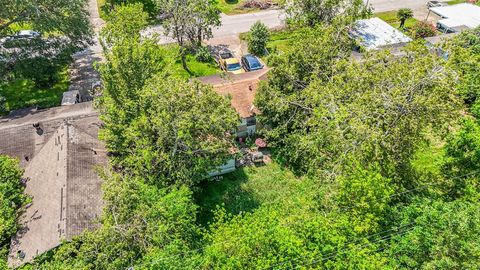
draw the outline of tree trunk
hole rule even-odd
[[[192,74],[187,65],[186,61],[186,57],[185,48],[182,48],[181,55],[181,59],[182,65],[185,71],[186,70],[190,75]]]
[[[399,28],[403,29],[403,27],[404,29],[405,19],[401,19]]]

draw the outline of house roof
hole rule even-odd
[[[354,27],[351,29],[350,34],[353,38],[358,39],[361,44],[365,47],[370,50],[374,49],[378,49],[385,46],[389,46],[407,43],[413,40],[387,23],[379,18],[373,18],[361,20],[356,21]]]
[[[432,12],[442,17],[444,19],[439,20],[438,23],[447,28],[453,29],[458,27],[465,26],[469,28],[475,28],[480,26],[480,6],[475,5],[466,3],[461,4],[446,6],[437,7],[429,8]]]
[[[216,92],[222,95],[230,96],[232,106],[242,118],[247,118],[255,115],[257,111],[253,104],[257,88],[260,81],[265,79],[268,69],[265,68],[260,70],[238,74],[233,74],[226,78],[220,75],[216,75],[198,78],[202,83],[211,84]]]
[[[8,261],[10,266],[15,267],[30,261],[36,256],[60,244],[63,239],[70,239],[84,230],[93,228],[97,225],[96,220],[101,213],[102,202],[101,189],[101,180],[95,172],[96,165],[104,165],[106,161],[105,151],[102,144],[97,138],[100,122],[98,115],[93,109],[90,103],[80,103],[75,105],[59,107],[46,110],[25,112],[0,119],[0,154],[5,154],[19,159],[24,171],[23,178],[27,179],[25,192],[32,197],[32,203],[26,207],[25,211],[20,218],[21,229],[12,240]],[[22,260],[18,259],[16,255],[20,250],[26,257]]]

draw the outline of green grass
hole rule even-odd
[[[173,67],[175,74],[186,78],[193,77],[199,77],[213,75],[221,72],[217,65],[215,61],[211,61],[207,63],[203,63],[196,60],[194,56],[188,54],[187,59],[187,66],[192,74],[190,74],[185,70],[183,69],[180,58],[176,60]]]
[[[463,0],[454,0],[446,2],[448,5],[454,5],[463,3],[467,3],[469,1]],[[476,5],[480,6],[480,1],[477,1]]]
[[[411,162],[415,170],[422,173],[430,173],[435,175],[439,175],[442,162],[445,154],[443,149],[444,143],[441,139],[433,136],[429,134],[429,142],[422,145],[415,155],[414,160]]]
[[[202,183],[200,189],[202,191],[196,194],[197,202],[200,207],[199,222],[205,225],[212,221],[213,215],[213,211],[219,206],[223,206],[228,213],[235,214],[247,211],[251,211],[263,204],[279,203],[296,198],[301,198],[308,193],[308,182],[294,176],[291,171],[281,168],[277,163],[271,163],[264,166],[256,167],[249,167],[238,169],[234,172],[226,175],[220,181],[210,180]]]
[[[246,13],[259,11],[259,9],[253,8],[248,9],[242,7],[244,0],[219,0],[217,4],[217,6],[223,14],[224,13],[230,15]]]
[[[281,30],[279,31],[275,31],[271,32],[269,41],[267,44],[267,49],[270,53],[272,51],[276,51],[280,52],[284,51],[295,41],[297,32],[296,32],[292,30]]]
[[[378,17],[386,22],[392,26],[398,29],[400,25],[400,21],[397,17],[397,11],[390,11],[386,12],[383,12],[374,14],[374,17]],[[415,25],[415,24],[419,21],[414,18],[410,18],[405,21],[405,28],[404,32],[408,34],[408,29],[409,29]]]
[[[105,4],[106,0],[97,0],[97,6],[99,14],[100,17],[105,20],[106,19],[106,15],[105,8],[106,8]]]
[[[42,108],[46,108],[60,105],[63,93],[63,92],[67,91],[69,86],[68,67],[61,69],[58,73],[59,80],[53,86],[44,88],[39,88],[35,86],[34,82],[28,79],[17,79],[7,84],[0,85],[0,94],[6,98],[6,109],[7,113],[12,110],[35,106]]]
[[[197,61],[193,55],[187,55],[187,66],[191,72],[191,74],[184,70],[182,65],[181,60],[179,53],[179,46],[177,45],[172,44],[163,46],[164,50],[164,54],[167,62],[173,64],[167,68],[171,70],[173,74],[186,78],[207,76],[217,74],[221,72],[216,62],[212,58],[210,62],[205,63]]]

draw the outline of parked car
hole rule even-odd
[[[434,7],[438,7],[447,5],[447,4],[440,1],[428,1],[427,3],[427,7],[430,8]]]
[[[38,32],[31,30],[20,30],[15,36],[16,38],[21,39],[31,39],[36,38],[41,36],[42,35]]]
[[[249,54],[247,55],[242,56],[241,60],[242,64],[247,71],[253,71],[261,69],[264,67],[256,56]]]
[[[244,73],[245,72],[242,67],[238,59],[234,57],[232,53],[228,51],[224,51],[219,53],[218,59],[219,65],[222,70],[236,74]]]

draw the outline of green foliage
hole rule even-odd
[[[250,31],[248,37],[248,48],[249,52],[255,55],[261,56],[265,54],[266,52],[266,46],[269,39],[269,31],[266,25],[259,21],[258,20],[255,24],[254,23],[250,29]]]
[[[213,58],[211,54],[207,48],[202,46],[203,47],[200,47],[196,50],[195,57],[196,60],[205,63],[210,62],[214,59]]]
[[[135,175],[143,175],[160,185],[167,186],[174,183],[191,184],[197,182],[206,176],[207,172],[224,163],[230,157],[229,150],[232,145],[231,139],[227,132],[234,130],[238,122],[236,115],[227,99],[215,93],[211,87],[195,82],[186,82],[182,80],[169,77],[158,76],[148,82],[137,96],[130,96],[131,107],[127,109],[131,112],[128,118],[119,118],[117,114],[124,114],[121,110],[126,104],[119,106],[110,103],[108,108],[109,112],[102,117],[106,125],[103,136],[107,143],[108,149],[117,156],[112,159],[114,164],[121,167],[125,172]]]
[[[88,19],[88,12],[86,8],[87,0],[27,0],[23,1],[9,0],[3,0],[1,4],[0,17],[0,38],[14,35],[19,29],[28,29],[37,31],[43,35],[39,38],[14,42],[13,49],[5,48],[0,48],[0,58],[5,59],[8,65],[0,65],[0,75],[4,79],[12,79],[12,72],[15,71],[16,78],[43,80],[52,73],[49,67],[63,63],[75,52],[86,47],[90,41],[92,33]],[[28,64],[23,64],[25,68],[16,67],[17,63],[29,63],[34,61],[36,69],[27,69]]]
[[[400,20],[400,24],[399,28],[404,28],[406,20],[413,17],[413,12],[411,9],[407,8],[403,8],[399,10],[398,10],[397,14],[397,18]]]
[[[456,86],[467,104],[473,104],[477,99],[480,94],[480,27],[467,31],[462,31],[462,33],[450,40],[443,45],[442,49],[448,53],[448,64],[457,71],[460,80]]]
[[[142,256],[153,249],[160,255],[165,256],[190,249],[190,244],[195,242],[198,232],[194,225],[196,206],[191,203],[191,191],[185,187],[172,187],[168,189],[161,189],[154,185],[145,184],[145,179],[133,177],[127,177],[108,173],[103,176],[105,183],[103,188],[105,201],[104,212],[101,221],[102,226],[96,230],[85,233],[71,242],[63,245],[55,252],[53,256],[38,264],[47,269],[124,269],[142,263]]]
[[[23,188],[21,184],[21,177],[23,172],[19,167],[18,161],[6,156],[0,155],[0,216],[2,217],[0,220],[0,261],[6,260],[6,255],[10,242],[11,237],[15,234],[19,226],[17,219],[19,215],[19,208],[26,203],[27,198],[23,193]],[[0,262],[0,266],[3,264]]]
[[[287,14],[291,23],[309,26],[313,26],[318,23],[330,23],[336,20],[341,20],[354,21],[359,18],[367,16],[371,13],[370,8],[366,6],[362,0],[294,0],[290,2],[284,1]]]
[[[349,41],[339,35],[337,41],[331,38],[337,27],[316,30],[314,36],[305,35],[285,53],[276,57],[272,61],[274,68],[270,74],[268,83],[261,86],[256,97],[256,105],[262,113],[258,120],[269,128],[264,132],[271,146],[276,147],[279,160],[299,173],[308,173],[327,176],[334,172],[338,174],[347,160],[358,159],[361,164],[379,164],[382,175],[392,177],[408,174],[410,170],[410,161],[417,148],[417,143],[425,139],[423,129],[430,124],[444,125],[453,116],[457,101],[452,85],[454,81],[453,73],[443,68],[443,62],[422,48],[411,47],[407,57],[398,58],[384,53],[376,54],[367,54],[361,63],[350,61]]]
[[[63,93],[68,90],[69,85],[68,68],[66,65],[54,71],[56,75],[51,75],[59,80],[51,86],[47,87],[37,87],[33,81],[29,79],[17,79],[12,81],[8,81],[6,84],[0,85],[0,95],[5,96],[4,107],[4,112],[0,110],[0,114],[5,114],[12,110],[34,106],[38,106],[40,108],[46,108],[60,105]]]
[[[430,23],[418,21],[412,28],[411,31],[414,38],[422,38],[434,36],[436,35],[436,30],[435,26]]]
[[[140,31],[145,28],[148,24],[148,16],[143,10],[142,4],[134,4],[130,5],[124,5],[120,6],[112,13],[108,17],[106,26],[102,30],[101,34],[107,46],[111,46],[115,42],[119,42],[125,39],[140,38]]]
[[[147,13],[150,18],[154,18],[158,13],[158,9],[154,0],[98,0],[99,2],[102,1],[103,3],[99,3],[99,7],[101,14],[105,14],[104,18],[106,14],[106,18],[107,17],[111,15],[111,13],[117,11],[120,6],[125,5],[141,5],[143,10]]]
[[[415,228],[402,236],[394,236],[385,254],[391,259],[391,264],[394,269],[478,269],[480,265],[480,227],[480,214],[478,201],[470,202],[459,200],[451,202],[433,201],[424,200],[407,207],[397,214],[404,224],[415,222]]]

